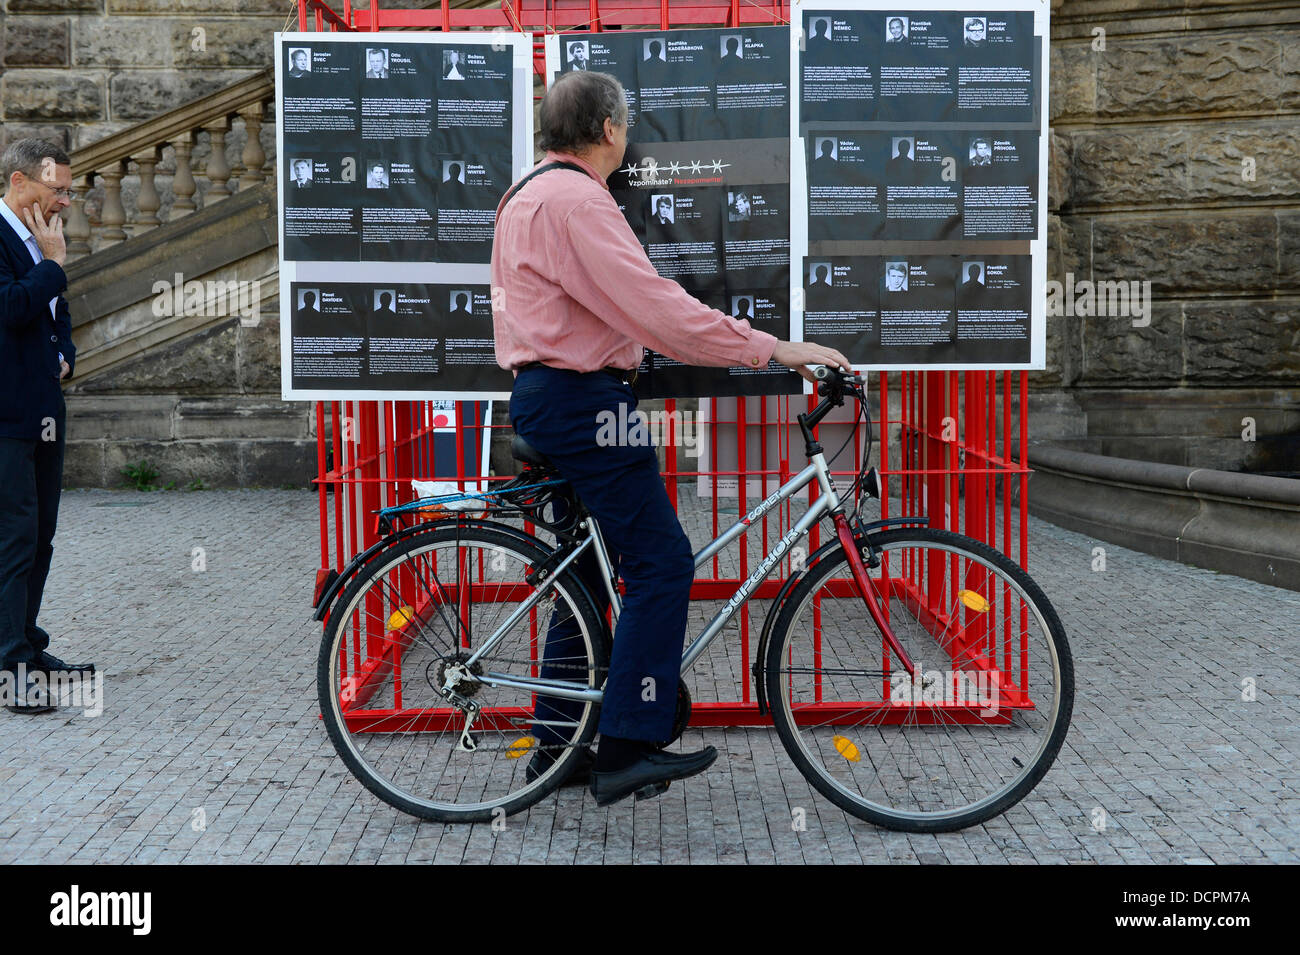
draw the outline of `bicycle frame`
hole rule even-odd
[[[823,452],[819,449],[810,456],[810,464],[693,556],[697,569],[743,535],[768,512],[816,480],[822,492],[788,532],[780,538],[709,623],[684,651],[680,671],[685,673],[707,649],[771,571],[824,515],[831,514],[840,540],[847,553],[856,580],[864,596],[871,617],[909,674],[916,668],[890,628],[868,576],[831,477]],[[532,610],[552,587],[555,580],[587,550],[594,547],[604,586],[609,596],[613,619],[616,624],[623,605],[610,558],[594,517],[588,516],[583,523],[588,535],[553,571],[548,581],[519,606],[467,660],[467,669],[497,644],[520,617]],[[476,678],[488,686],[529,690],[554,698],[598,702],[603,696],[601,689],[574,689],[572,683],[541,678],[524,678],[488,671]]]

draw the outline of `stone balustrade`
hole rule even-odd
[[[79,259],[184,217],[267,180],[274,174],[274,146],[269,151],[263,140],[274,143],[274,90],[272,73],[268,70],[87,146],[73,154],[73,200],[65,218],[70,260]]]

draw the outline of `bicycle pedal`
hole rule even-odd
[[[645,786],[640,789],[635,791],[634,795],[636,801],[653,798],[665,792],[669,788],[670,782],[659,782]]]

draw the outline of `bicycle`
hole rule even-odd
[[[878,472],[867,465],[872,441],[863,378],[819,367],[819,405],[798,417],[809,464],[695,555],[697,569],[814,480],[821,493],[683,652],[682,674],[695,663],[762,582],[819,520],[830,519],[835,533],[785,581],[766,616],[753,668],[760,712],[769,715],[795,766],[819,792],[850,814],[887,828],[916,832],[952,831],[987,821],[1017,803],[1043,779],[1063,743],[1073,705],[1073,665],[1064,630],[1048,599],[1021,567],[980,541],[926,526],[927,518],[911,516],[864,522],[837,492],[813,428],[850,395],[867,430],[864,454],[846,498],[880,496]],[[317,618],[326,620],[318,661],[318,690],[324,722],[336,749],[351,772],[376,796],[410,815],[445,822],[485,821],[524,810],[557,789],[595,734],[612,630],[573,564],[586,552],[593,553],[615,625],[622,602],[597,523],[546,459],[516,436],[513,451],[525,466],[520,475],[496,491],[417,501],[378,512],[385,539],[357,559],[317,600]],[[399,527],[411,515],[468,499],[483,505],[481,515],[444,514],[439,520]],[[689,725],[690,695],[679,682],[677,715],[670,744]],[[555,545],[504,521],[521,517],[555,536]],[[944,667],[926,670],[926,656]]]

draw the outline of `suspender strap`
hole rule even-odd
[[[565,169],[581,173],[585,176],[588,175],[585,169],[576,164],[560,161],[555,161],[541,166],[534,170],[523,178],[506,194],[498,212],[498,219],[500,213],[520,189],[535,177],[547,172],[557,169]]]

